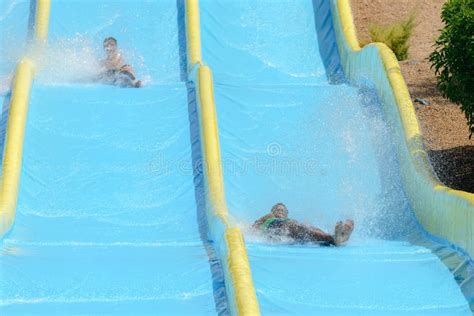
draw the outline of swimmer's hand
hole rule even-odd
[[[130,74],[134,74],[134,72],[133,68],[129,65],[123,65],[120,69],[120,71],[132,73]]]
[[[258,230],[263,223],[268,219],[275,216],[271,213],[270,213],[263,216],[257,220],[256,220],[252,226],[252,228],[256,229]]]

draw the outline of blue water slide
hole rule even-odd
[[[10,94],[11,83],[16,64],[22,55],[30,37],[30,32],[33,21],[33,17],[29,14],[31,5],[29,1],[16,1],[10,0],[8,1],[0,1],[0,93],[0,105],[2,108],[0,122],[0,147],[2,154],[5,135],[6,124],[8,116],[8,112],[11,93]]]
[[[29,52],[37,67],[26,128],[20,191],[15,226],[0,243],[0,314],[94,314],[229,315],[221,266],[212,244],[207,239],[202,177],[195,167],[199,160],[199,131],[193,87],[187,85],[183,0],[127,1],[80,1],[52,0],[48,49]],[[472,287],[469,258],[442,240],[432,238],[420,226],[405,195],[389,126],[369,81],[356,86],[347,84],[338,56],[328,0],[200,0],[203,58],[213,69],[226,193],[232,220],[244,230],[257,298],[263,315],[471,315]],[[337,219],[354,218],[357,227],[347,246],[339,248],[271,242],[248,227],[277,201],[287,203],[291,217],[331,232]],[[30,37],[35,0],[0,0],[0,74],[3,78],[11,74]],[[124,89],[89,82],[97,70],[97,60],[103,57],[102,40],[108,36],[116,37],[125,57],[145,83],[144,89]],[[8,88],[0,96],[7,105]]]
[[[30,35],[30,27],[34,18],[29,14],[31,7],[30,1],[6,0],[0,1],[0,28],[1,32],[0,43],[0,79],[14,71],[13,70],[21,55]]]
[[[197,143],[196,114],[192,110],[192,96],[186,85],[186,61],[183,1],[74,1],[58,0],[51,3],[48,46],[46,51],[30,53],[38,69],[32,90],[25,137],[20,191],[14,227],[0,243],[0,315],[41,314],[45,315],[92,314],[214,315],[227,313],[226,298],[219,263],[206,236],[199,186],[202,179],[194,176],[192,144]],[[102,41],[107,36],[115,36],[127,62],[133,66],[146,86],[141,89],[125,88],[91,83],[88,79],[97,69],[97,58],[103,58]],[[1,2],[2,61],[7,40],[4,35],[26,38],[30,1],[5,0]],[[6,20],[21,24],[18,28]]]
[[[419,225],[403,190],[391,130],[369,81],[357,86],[346,83],[338,58],[329,0],[200,0],[203,58],[214,71],[214,86],[228,208],[234,219],[246,232],[247,248],[258,300],[262,315],[471,315],[469,295],[462,291],[445,259],[459,255],[451,248],[443,259],[434,250],[445,246],[431,238]],[[355,230],[347,247],[333,247],[273,243],[249,228],[252,222],[269,211],[275,202],[283,202],[288,206],[290,217],[333,233],[336,220],[351,218],[355,221]]]

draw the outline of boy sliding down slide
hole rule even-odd
[[[286,207],[283,203],[278,203],[272,207],[271,212],[257,220],[252,227],[261,231],[271,238],[280,237],[286,237],[302,243],[310,242],[328,246],[333,245],[340,246],[347,242],[354,228],[354,222],[351,220],[346,220],[344,224],[341,220],[335,225],[335,234],[331,235],[324,232],[318,228],[311,226],[302,224],[294,220],[290,220],[288,217],[288,211]]]
[[[139,88],[143,86],[143,81],[137,80],[133,69],[130,65],[126,65],[117,47],[117,41],[114,37],[109,37],[104,40],[103,45],[107,55],[107,58],[101,62],[103,69],[100,76],[100,81],[109,84],[117,85],[121,87],[132,87]]]

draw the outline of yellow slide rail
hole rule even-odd
[[[214,97],[212,75],[211,69],[203,64],[201,54],[199,7],[199,0],[186,0],[186,20],[188,59],[188,68],[190,72],[190,79],[195,83],[197,99],[197,111],[199,116],[204,178],[206,193],[206,208],[210,234],[220,256],[226,280],[226,289],[230,311],[234,315],[260,315],[259,309],[244,240],[241,230],[230,223],[226,204],[222,168],[216,111]]]
[[[46,41],[48,33],[49,24],[50,8],[51,5],[50,0],[37,0],[36,12],[35,19],[35,36],[37,40]]]
[[[4,156],[2,167],[0,194],[0,239],[10,230],[14,222],[20,179],[22,159],[24,134],[28,109],[30,92],[34,74],[34,66],[32,61],[28,58],[24,58],[19,63],[16,69],[12,91],[9,114],[6,133]],[[35,26],[35,39],[38,41],[45,41],[47,37],[48,26],[49,22],[50,0],[38,0],[36,5]]]
[[[388,120],[394,128],[397,153],[401,167],[401,173],[405,189],[417,217],[426,230],[432,234],[442,237],[462,247],[474,258],[474,194],[451,189],[441,184],[434,174],[426,152],[424,148],[422,136],[412,101],[397,60],[394,54],[385,44],[379,43],[370,44],[361,49],[357,37],[350,6],[349,0],[331,0],[335,31],[341,60],[346,75],[352,82],[369,78],[374,84],[377,92],[382,102],[382,107]]]

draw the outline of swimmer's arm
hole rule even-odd
[[[124,66],[124,61],[122,56],[119,52],[118,54],[111,58],[106,58],[100,61],[101,67],[104,71],[111,70],[120,70],[120,68]]]
[[[256,220],[252,226],[252,228],[257,229],[259,229],[260,225],[261,225],[268,219],[274,216],[272,215],[274,214],[270,213],[263,216],[257,220]]]

